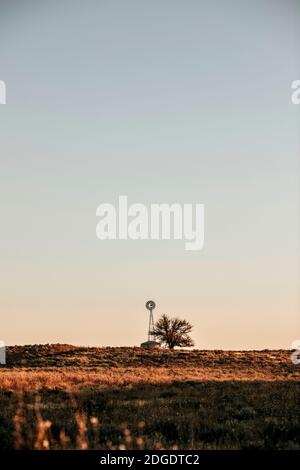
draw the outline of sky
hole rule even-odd
[[[300,0],[209,0],[151,0],[26,1],[0,0],[0,79],[7,84],[7,104],[0,106],[0,286],[1,338],[6,344],[69,343],[79,345],[136,346],[146,339],[147,325],[146,299],[156,300],[155,319],[162,313],[185,318],[194,325],[193,336],[198,349],[245,349],[290,348],[293,341],[300,337],[300,224],[299,195],[300,107],[291,103],[291,82],[300,78]],[[99,240],[96,236],[96,209],[101,202],[117,203],[119,195],[127,195],[129,203],[203,203],[205,207],[205,242],[202,251],[186,251],[182,240]]]

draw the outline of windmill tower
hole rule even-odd
[[[148,337],[148,341],[151,341],[152,339],[152,333],[151,333],[154,328],[154,324],[153,311],[155,309],[156,305],[154,301],[150,300],[148,301],[147,301],[145,305],[147,310],[150,312],[149,315],[149,320]]]
[[[142,343],[141,346],[142,347],[147,349],[151,349],[160,347],[160,343],[156,342],[154,338],[153,337],[152,332],[154,328],[154,323],[153,310],[155,309],[156,305],[154,301],[152,300],[148,300],[145,305],[147,310],[149,313],[148,335],[148,339],[147,341]]]

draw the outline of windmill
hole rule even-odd
[[[147,349],[151,349],[160,347],[160,343],[156,342],[154,338],[152,332],[154,328],[154,323],[153,310],[155,309],[156,305],[154,301],[152,300],[148,300],[145,305],[146,308],[149,312],[148,336],[148,341],[142,343],[141,346],[142,347]]]

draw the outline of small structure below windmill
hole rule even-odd
[[[155,309],[156,305],[154,301],[150,300],[146,302],[146,308],[149,312],[149,317],[148,336],[148,340],[145,342],[141,343],[141,347],[147,349],[153,349],[158,348],[160,347],[160,343],[156,341],[155,340],[152,334],[152,332],[154,328],[154,323],[153,310]]]

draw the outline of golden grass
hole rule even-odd
[[[272,375],[267,371],[254,369],[240,370],[231,369],[227,370],[205,367],[150,367],[120,367],[111,369],[107,368],[99,368],[93,371],[89,369],[80,368],[80,371],[73,368],[69,370],[53,369],[47,370],[25,369],[11,369],[0,370],[0,389],[9,390],[21,389],[25,391],[37,391],[42,388],[46,387],[50,389],[75,390],[85,387],[114,387],[133,386],[141,384],[170,384],[175,381],[212,381],[243,380],[248,381],[261,380],[270,381],[275,380],[279,381],[292,380],[299,380],[299,374],[290,374]]]
[[[170,351],[165,349],[148,351],[140,348],[82,348],[65,345],[33,345],[21,347],[9,347],[7,353],[7,367],[1,366],[0,371],[0,389],[12,390],[21,389],[31,391],[46,387],[51,389],[58,388],[67,390],[85,387],[105,387],[134,386],[140,384],[169,384],[175,381],[201,381],[244,380],[248,381],[259,380],[272,381],[299,380],[299,366],[292,364],[289,351],[220,351],[180,350]]]
[[[291,351],[239,351],[159,350],[147,351],[140,348],[82,348],[65,345],[35,345],[20,347],[9,347],[7,353],[7,365],[0,368],[0,449],[102,449],[143,449],[164,448],[233,449],[246,448],[299,449],[299,367],[291,362]]]

